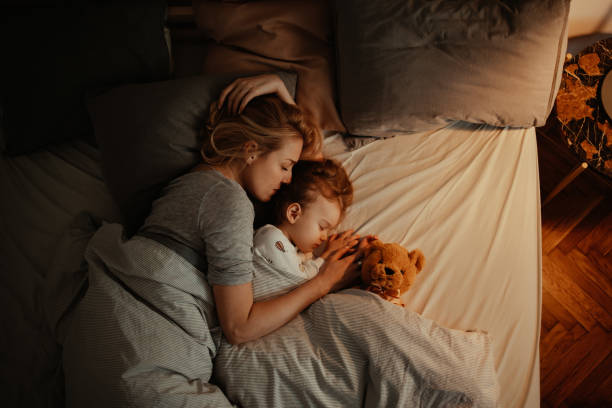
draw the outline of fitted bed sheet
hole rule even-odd
[[[340,160],[347,170],[354,187],[354,203],[349,209],[339,229],[353,228],[361,234],[377,234],[383,241],[400,243],[409,249],[420,248],[426,257],[425,269],[417,276],[414,286],[403,296],[405,306],[446,327],[465,330],[478,329],[491,334],[500,388],[500,405],[504,407],[539,407],[539,338],[541,307],[541,229],[537,148],[534,128],[515,129],[473,125],[459,122],[437,131],[417,133],[376,141],[354,151],[345,151],[341,142],[328,139],[326,146],[327,153]]]
[[[339,135],[328,137],[325,142],[325,153],[341,161],[349,173],[355,188],[354,202],[340,228],[353,228],[362,234],[375,233],[383,240],[398,242],[410,249],[420,247],[427,259],[426,266],[404,298],[407,307],[450,328],[483,330],[491,333],[501,392],[501,404],[505,407],[539,406],[539,344],[541,276],[539,191],[535,129],[507,129],[456,123],[438,130],[379,140],[349,152]],[[1,206],[0,254],[1,258],[0,296],[3,315],[2,356],[1,383],[8,386],[5,394],[10,406],[52,406],[61,399],[61,376],[58,370],[59,359],[53,341],[44,324],[42,295],[45,274],[55,254],[57,242],[76,214],[84,210],[109,221],[119,220],[119,214],[102,179],[97,150],[83,142],[76,141],[28,155],[12,158],[3,157],[0,163],[0,187],[5,194]]]

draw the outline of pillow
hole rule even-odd
[[[349,132],[356,135],[385,136],[429,129],[457,120],[501,126],[526,127],[543,125],[552,108],[559,85],[566,44],[566,25],[570,0],[543,0],[501,1],[455,0],[442,2],[393,0],[335,0],[336,19],[337,69],[339,104],[342,118]]]
[[[79,136],[92,136],[92,128],[87,115],[85,96],[125,83],[154,81],[169,78],[170,70],[168,48],[164,36],[165,2],[161,0],[143,1],[101,1],[90,0],[75,2],[43,2],[37,2],[38,7],[16,6],[2,11],[2,20],[3,55],[0,82],[2,93],[0,116],[2,123],[2,139],[5,150],[12,155],[26,153],[51,143]]]
[[[334,54],[331,38],[331,9],[327,0],[267,0],[236,3],[199,0],[194,3],[194,12],[197,26],[212,40],[208,45],[203,65],[203,73],[222,73],[226,72],[246,74],[260,71],[281,70],[298,72],[298,81],[296,95],[296,103],[311,116],[314,122],[323,130],[345,131],[336,108],[333,60]]]
[[[126,230],[132,234],[138,229],[150,211],[152,202],[167,183],[190,169],[200,161],[200,130],[208,116],[209,104],[218,97],[222,89],[236,78],[232,75],[208,75],[144,84],[132,84],[116,88],[91,100],[88,105],[96,139],[101,150],[101,165],[104,177],[111,193],[118,204]],[[295,74],[277,72],[293,97],[295,90]]]

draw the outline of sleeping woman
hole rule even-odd
[[[163,230],[176,232],[177,225],[186,225],[187,230],[180,239],[190,239],[188,245],[206,255],[208,265],[207,278],[213,290],[217,314],[225,337],[231,344],[239,344],[262,337],[284,325],[313,302],[331,291],[343,288],[353,282],[358,275],[356,260],[361,251],[340,259],[349,249],[338,251],[322,265],[316,277],[284,295],[262,302],[254,302],[252,285],[253,273],[252,257],[254,210],[247,194],[263,202],[269,201],[274,193],[291,180],[292,168],[299,158],[317,156],[321,145],[321,132],[309,123],[289,95],[283,83],[278,77],[269,75],[236,80],[222,92],[218,104],[219,109],[213,107],[202,151],[203,162],[190,173],[171,184],[162,198],[154,204],[152,214],[145,222],[144,230]],[[275,93],[279,97],[269,96],[255,97],[263,93]]]

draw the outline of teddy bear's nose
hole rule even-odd
[[[395,273],[393,269],[386,267],[385,269],[385,273],[388,275],[393,275]]]

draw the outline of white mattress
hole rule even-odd
[[[534,129],[503,129],[463,124],[455,124],[440,130],[376,141],[352,152],[347,152],[339,136],[326,138],[325,151],[345,164],[354,183],[355,199],[341,228],[354,228],[361,233],[376,233],[384,240],[398,242],[409,248],[421,248],[427,259],[426,267],[404,299],[408,307],[450,328],[485,330],[492,334],[503,407],[539,406],[539,344],[541,276],[540,216],[537,155]],[[49,341],[44,335],[40,297],[46,269],[54,254],[55,243],[75,215],[83,209],[111,221],[118,220],[118,213],[101,178],[96,150],[81,142],[73,143],[22,157],[0,159],[0,186],[4,195],[0,205],[0,306],[5,312],[2,320],[6,335],[0,337],[0,347],[4,351],[0,379],[12,387],[5,395],[9,405],[46,406],[56,393],[56,383],[50,379],[56,371]]]
[[[409,249],[420,248],[426,256],[426,267],[417,277],[415,284],[404,296],[405,306],[450,328],[485,330],[492,336],[503,407],[539,407],[539,338],[541,307],[541,230],[537,152],[535,129],[505,129],[463,124],[455,124],[439,131],[412,134],[374,142],[351,152],[343,152],[343,146],[338,137],[326,140],[326,152],[342,162],[349,173],[355,189],[354,202],[340,228],[353,228],[361,234],[377,234],[383,241],[400,243]]]

